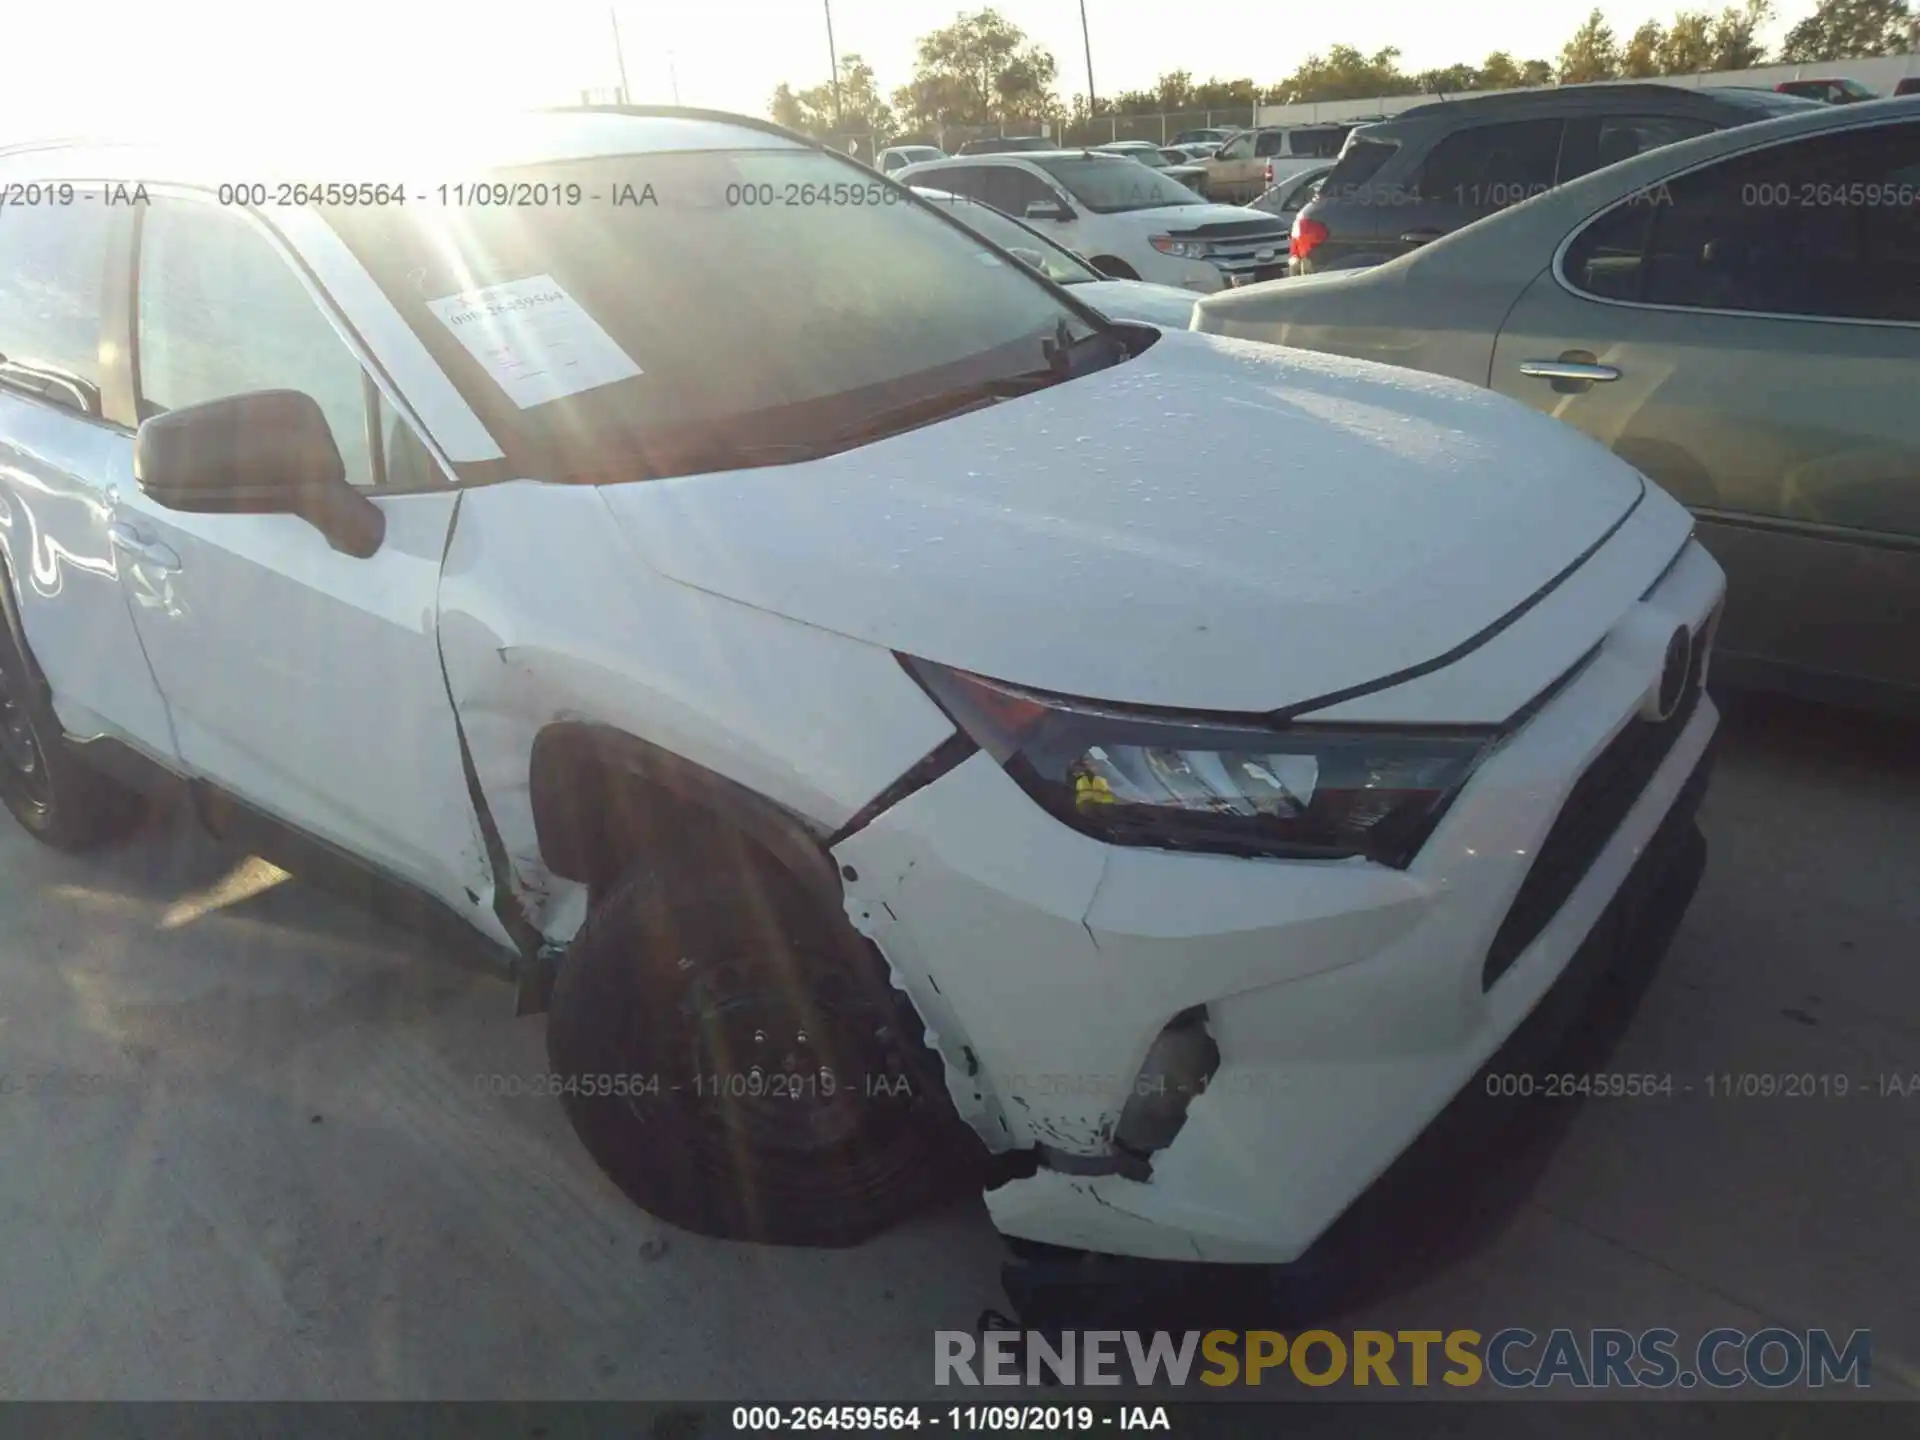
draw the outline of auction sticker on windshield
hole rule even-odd
[[[519,408],[526,409],[643,374],[641,368],[551,276],[542,274],[431,300],[426,305]]]

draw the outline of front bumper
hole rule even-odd
[[[988,1208],[1003,1234],[1073,1249],[1164,1260],[1261,1264],[1294,1261],[1392,1164],[1517,1031],[1581,954],[1601,949],[1627,880],[1702,764],[1718,720],[1704,694],[1670,737],[1639,794],[1529,941],[1488,984],[1488,952],[1578,778],[1634,724],[1658,667],[1633,637],[1664,616],[1704,631],[1724,589],[1718,570],[1696,545],[1556,695],[1486,760],[1410,869],[1399,872],[1363,862],[1273,862],[1107,847],[1052,821],[986,755],[976,755],[842,843],[834,853],[850,870],[848,913],[877,943],[927,1022],[957,1106],[991,1149],[1039,1154],[1040,1168],[988,1192]],[[1172,1018],[1199,1006],[1221,1062],[1143,1179],[1116,1172],[1111,1136],[1151,1045]]]

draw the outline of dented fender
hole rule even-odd
[[[783,619],[668,579],[636,557],[596,487],[513,482],[466,491],[445,559],[440,588],[440,639],[449,690],[464,733],[478,788],[498,830],[514,890],[528,919],[550,945],[568,942],[586,916],[586,886],[551,869],[541,849],[532,792],[532,758],[540,733],[557,724],[582,723],[634,738],[751,792],[821,836],[828,835],[951,733],[952,727],[885,650]],[[644,524],[645,496],[627,507]]]

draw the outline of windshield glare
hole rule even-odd
[[[1077,201],[1096,213],[1117,213],[1145,209],[1205,203],[1188,187],[1127,156],[1073,156],[1043,158],[1036,161],[1067,189]]]
[[[1022,265],[986,251],[973,237],[856,162],[808,149],[763,148],[605,157],[505,172],[492,179],[546,199],[532,206],[412,204],[327,211],[327,216],[491,429],[520,474],[557,479],[708,469],[715,444],[816,444],[876,413],[973,384],[1034,371],[1063,321],[1076,338],[1095,328]]]

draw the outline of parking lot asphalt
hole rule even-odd
[[[587,1160],[552,1099],[496,1094],[483,1076],[536,1076],[545,1069],[541,1018],[516,1019],[504,980],[163,816],[124,846],[85,859],[51,854],[0,822],[0,1398],[899,1398],[930,1393],[934,1330],[971,1329],[982,1309],[1001,1305],[1002,1244],[971,1197],[853,1251],[778,1251],[720,1243],[666,1228],[630,1206]],[[1733,709],[1703,819],[1711,854],[1699,894],[1606,1069],[1673,1077],[1671,1097],[1570,1103],[1513,1196],[1469,1210],[1450,1245],[1428,1246],[1330,1324],[1336,1328],[1671,1327],[1690,1336],[1715,1326],[1873,1329],[1873,1395],[1920,1400],[1920,726],[1756,700]],[[1712,1094],[1745,1075],[1813,1077],[1809,1095]]]

